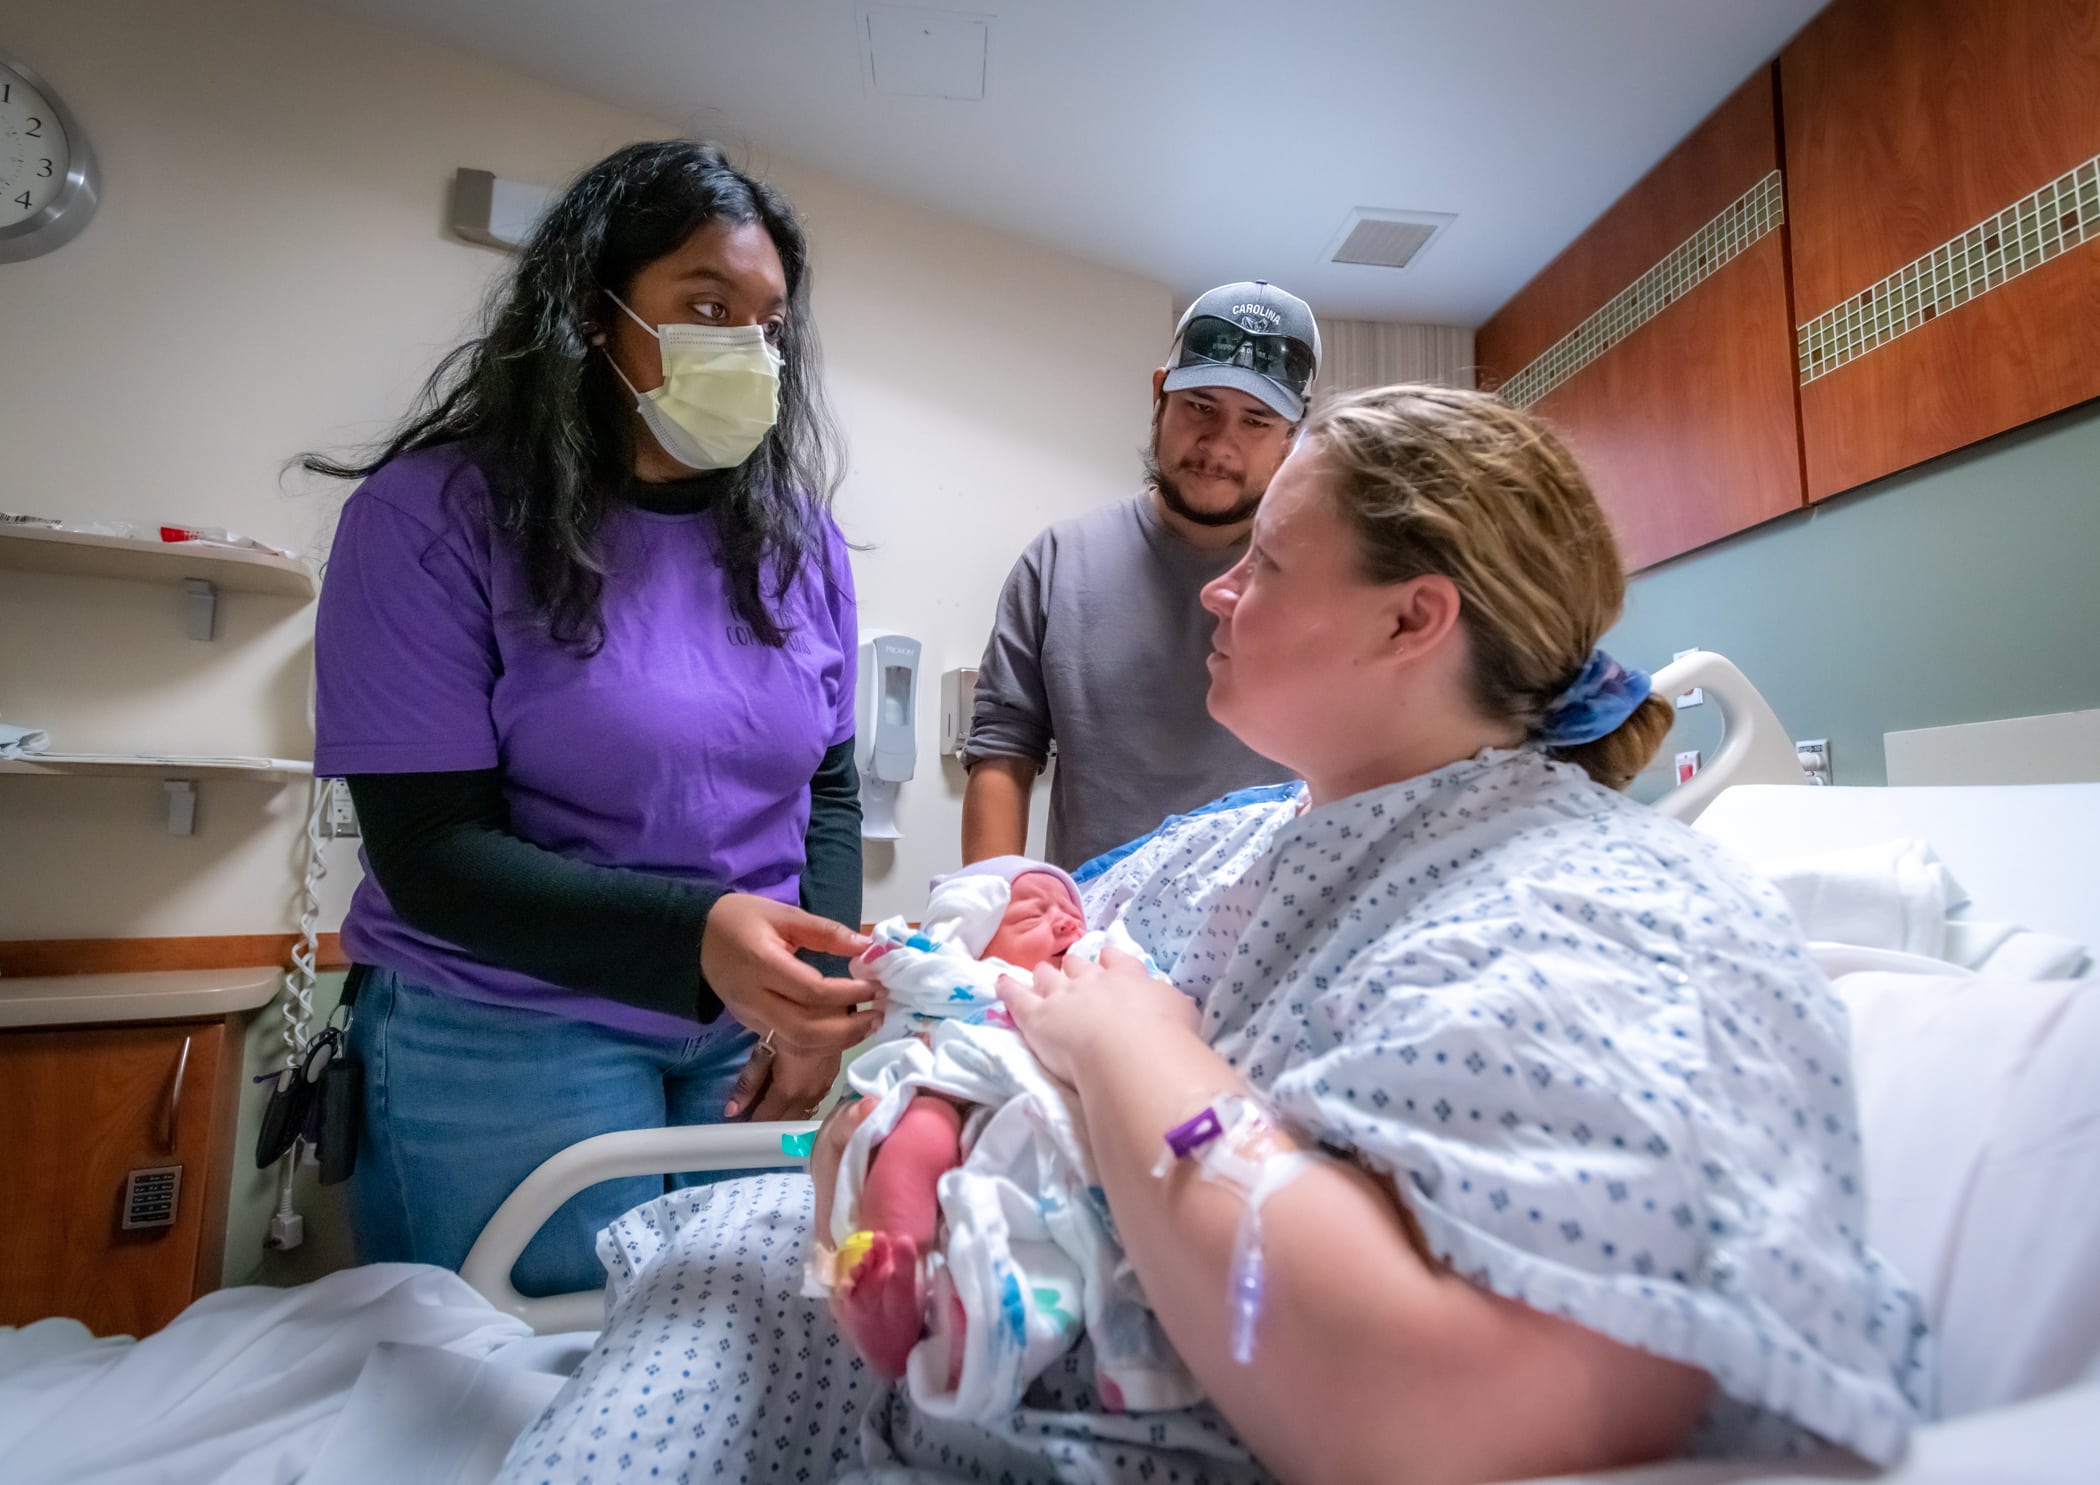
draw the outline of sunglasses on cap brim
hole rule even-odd
[[[1215,316],[1199,316],[1191,320],[1184,331],[1174,368],[1207,364],[1248,368],[1302,396],[1315,371],[1314,351],[1301,340],[1277,334],[1250,331],[1233,322]]]

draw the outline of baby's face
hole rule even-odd
[[[1041,963],[1061,964],[1065,952],[1087,931],[1084,919],[1061,881],[1046,872],[1028,872],[1014,879],[1011,898],[998,930],[986,947],[986,956],[1000,958],[1016,966],[1031,969]]]

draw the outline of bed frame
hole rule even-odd
[[[502,1203],[475,1242],[460,1270],[462,1277],[496,1307],[526,1322],[539,1334],[599,1330],[605,1322],[605,1291],[590,1290],[543,1298],[522,1296],[511,1282],[511,1268],[541,1225],[570,1197],[596,1183],[618,1178],[680,1172],[716,1172],[806,1166],[808,1157],[795,1154],[796,1139],[817,1129],[815,1122],[698,1125],[615,1132],[592,1137],[565,1148],[541,1164]]]
[[[1694,650],[1655,674],[1652,693],[1670,700],[1697,686],[1718,709],[1723,734],[1711,760],[1692,779],[1670,791],[1654,804],[1658,811],[1688,824],[1699,816],[1723,790],[1742,785],[1807,785],[1807,781],[1786,728],[1764,698],[1736,666],[1718,653]]]

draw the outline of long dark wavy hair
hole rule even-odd
[[[296,461],[311,473],[362,479],[406,452],[464,442],[487,477],[496,520],[523,555],[536,614],[555,639],[590,654],[602,644],[600,525],[633,466],[633,400],[594,341],[614,313],[607,291],[626,299],[635,276],[713,222],[763,225],[780,256],[788,290],[777,423],[751,457],[729,475],[719,511],[726,574],[735,615],[766,645],[781,647],[789,635],[772,610],[817,550],[840,476],[839,432],[822,394],[817,338],[809,314],[810,272],[806,239],[788,202],[777,190],[734,167],[719,147],[694,140],[631,144],[582,173],[548,212],[489,301],[481,335],[449,352],[427,381],[412,412],[367,463],[309,453]]]

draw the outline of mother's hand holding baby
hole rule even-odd
[[[1140,960],[1112,948],[1104,950],[1099,964],[1073,957],[1060,967],[1045,963],[1036,967],[1031,984],[1008,976],[1000,982],[1002,999],[1020,1035],[1045,1068],[1060,1080],[1079,1089],[1082,1070],[1114,1059],[1144,1064],[1178,1042],[1201,1047],[1196,1002],[1168,982],[1154,976]]]

